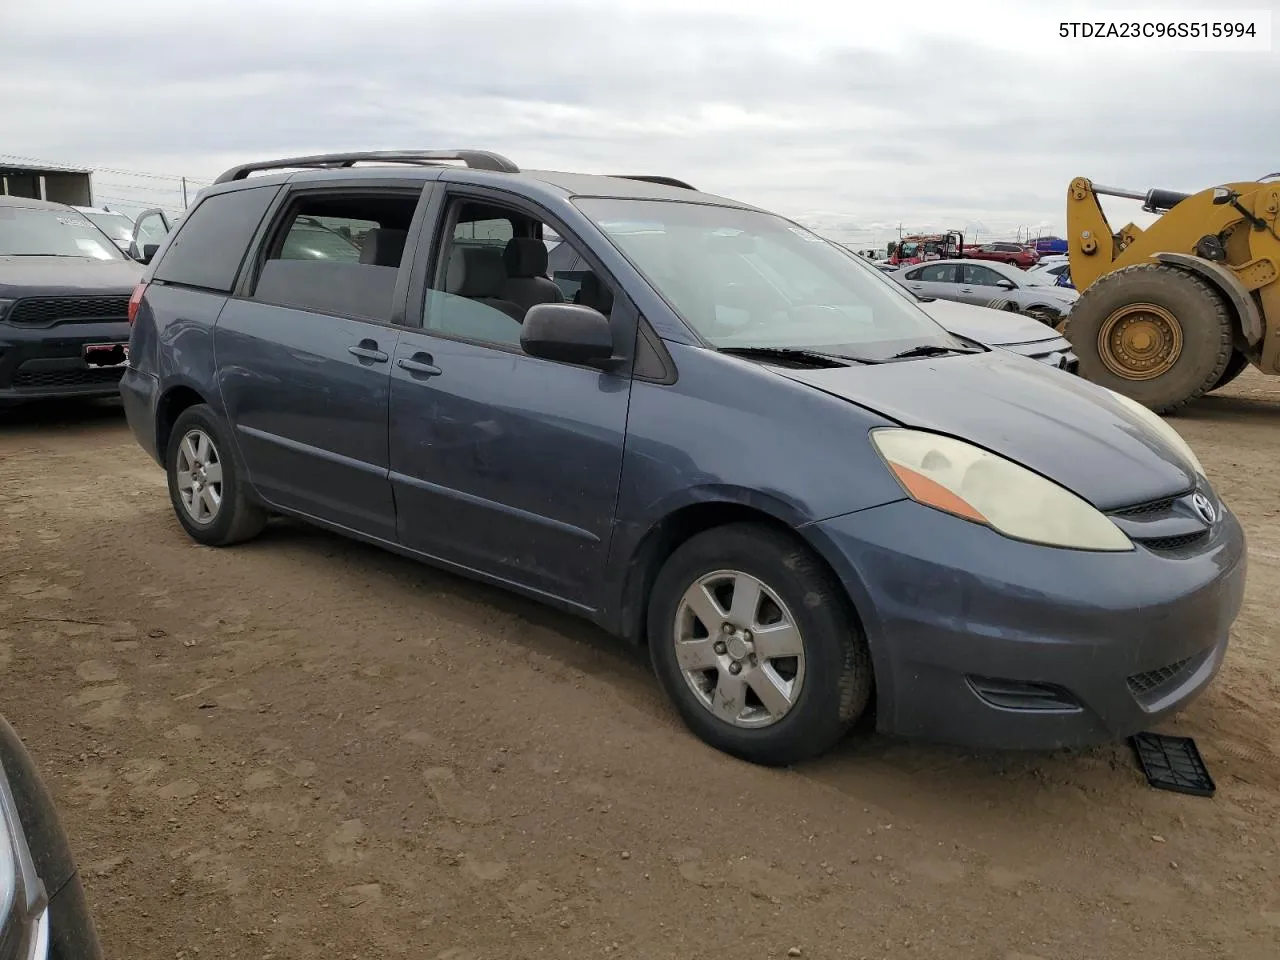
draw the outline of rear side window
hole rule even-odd
[[[170,242],[153,275],[153,279],[227,293],[231,291],[241,264],[255,232],[279,187],[271,186],[245,189],[207,196],[184,218],[184,222]]]

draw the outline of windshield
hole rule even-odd
[[[85,211],[84,216],[97,226],[113,240],[127,242],[132,239],[133,227],[133,222],[125,215],[113,212],[89,212]]]
[[[898,251],[901,256],[910,257],[916,256],[920,246],[914,242],[904,242],[898,246]]]
[[[912,302],[885,287],[890,280],[860,258],[844,253],[820,237],[777,216],[755,211],[672,201],[583,198],[575,203],[594,221],[690,326],[716,348],[758,347],[812,350],[879,360],[915,346],[932,345],[951,348],[962,346]],[[642,229],[636,229],[636,221],[647,221]]]
[[[0,207],[0,256],[57,256],[113,260],[123,260],[124,256],[105,234],[77,211],[4,205]]]

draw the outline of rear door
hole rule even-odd
[[[919,296],[947,299],[954,299],[956,288],[956,266],[952,264],[931,264],[908,269],[905,279],[908,287]]]
[[[423,192],[423,183],[380,180],[344,182],[338,187],[299,184],[283,196],[261,238],[259,248],[236,293],[219,316],[215,338],[221,395],[248,473],[261,495],[275,506],[385,541],[395,541],[395,511],[388,474],[387,420],[391,362],[400,333],[395,321],[402,316],[411,251],[408,240]]]

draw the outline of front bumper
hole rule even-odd
[[[85,347],[110,344],[127,345],[131,331],[126,321],[105,322],[61,323],[51,327],[26,327],[0,323],[0,401],[12,401],[75,397],[116,397],[124,366],[93,367],[85,360]]]
[[[837,568],[861,616],[876,670],[878,727],[884,732],[976,747],[1047,749],[1111,742],[1140,731],[1187,704],[1213,680],[1225,655],[1229,629],[1241,607],[1246,568],[1244,535],[1236,519],[1224,506],[1203,547],[1192,555],[1166,555],[1139,545],[1131,553],[1111,554],[1050,548],[1013,541],[986,528],[905,500],[811,525],[807,530]]]

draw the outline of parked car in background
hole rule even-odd
[[[1038,320],[1012,312],[947,300],[927,298],[920,302],[920,307],[949,332],[1026,357],[1073,374],[1078,372],[1079,361],[1068,340],[1055,330]]]
[[[1034,266],[1039,260],[1039,255],[1035,250],[1021,244],[1002,242],[994,242],[985,244],[964,247],[963,255],[965,258],[991,261],[1010,264],[1025,269]]]
[[[84,214],[85,218],[100,228],[116,245],[121,251],[127,254],[134,229],[134,220],[123,213],[102,208],[82,206],[77,206],[73,208]]]
[[[116,397],[127,355],[129,298],[142,273],[142,267],[124,254],[103,231],[70,206],[29,199],[0,196],[0,404],[56,397]]]
[[[787,764],[830,748],[873,702],[880,730],[974,745],[1052,748],[1111,740],[1146,728],[1200,694],[1216,675],[1244,594],[1244,534],[1184,440],[1150,410],[1089,382],[949,333],[870,264],[783,217],[668,181],[522,170],[507,158],[481,151],[327,155],[250,164],[224,172],[159,248],[133,298],[130,365],[120,389],[136,442],[164,468],[175,517],[195,542],[218,547],[253,538],[277,512],[541,599],[647,647],[659,681],[689,727],[713,746],[759,763]],[[282,257],[290,235],[305,217],[371,222],[357,262]],[[547,276],[550,229],[576,254],[573,296]]]
[[[70,846],[51,797],[21,739],[6,720],[0,716],[0,955],[6,960],[102,960],[102,951]]]
[[[1027,271],[1030,275],[1059,287],[1075,289],[1074,285],[1071,279],[1069,255],[1054,255],[1042,258],[1036,266]]]
[[[946,260],[912,267],[888,275],[918,295],[985,306],[995,304],[1011,308],[1055,327],[1068,313],[1079,295],[1076,291],[1059,287],[1038,278],[1032,273],[1003,263],[966,260]]]

